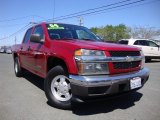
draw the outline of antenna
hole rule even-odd
[[[54,23],[55,13],[55,8],[56,4],[55,6],[56,2],[57,1],[53,0],[53,5],[54,3],[53,8],[53,21]]]
[[[15,35],[15,46],[17,41],[16,37]]]

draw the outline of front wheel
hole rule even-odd
[[[49,103],[53,106],[54,106],[58,108],[66,109],[70,109],[71,107],[71,101],[72,95],[71,91],[70,82],[63,68],[64,67],[59,66],[55,66],[57,67],[52,68],[49,72],[45,80],[44,87],[46,96],[47,96]]]

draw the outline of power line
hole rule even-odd
[[[89,9],[82,11],[66,15],[57,17],[55,19],[56,21],[59,20],[67,19],[75,17],[84,15],[93,14],[97,12],[100,12],[105,11],[109,9],[112,9],[117,7],[121,7],[132,4],[138,3],[143,1],[147,1],[146,0],[142,0],[136,1],[128,4],[120,5],[112,8],[104,9],[101,8],[105,8],[116,5],[132,1],[133,0],[126,0],[122,1],[114,3],[107,5],[94,8]],[[31,18],[36,17],[46,20],[44,19],[47,19],[43,17],[38,15],[28,15],[30,16],[26,16],[10,19],[8,19],[0,20],[0,22],[7,22],[19,20],[31,17]],[[55,7],[54,7],[53,16],[54,18],[55,11]],[[49,19],[46,21],[50,21],[52,19]],[[55,6],[55,0],[54,1],[54,6]],[[101,9],[102,10],[99,10],[97,9]],[[89,12],[90,11],[92,12]]]
[[[33,17],[38,17],[43,19],[45,20],[42,21],[45,21],[50,21],[54,19],[56,21],[61,20],[68,19],[81,16],[92,14],[105,11],[116,8],[122,7],[133,4],[139,3],[147,0],[141,0],[133,2],[131,2],[129,1],[133,1],[131,0],[126,0],[122,1],[114,3],[107,5],[94,8],[89,9],[82,11],[66,15],[57,17],[52,19],[48,19],[48,20],[45,19],[44,18],[44,17],[36,15],[32,15],[18,18],[6,20],[1,20],[0,22],[3,22],[15,20],[23,19],[27,17],[31,17],[35,16]],[[55,8],[54,6],[53,17],[54,17],[55,13]],[[118,5],[118,6],[112,7],[109,6],[114,6],[114,5]],[[55,5],[55,0],[54,1],[54,5]],[[122,4],[123,2],[124,3],[125,3],[127,4]],[[127,3],[125,2],[129,2],[131,3]],[[37,23],[41,22],[43,22],[41,21],[40,21]],[[122,5],[119,5],[117,4],[121,4]],[[106,8],[109,7],[111,8]],[[106,9],[101,9],[104,8]],[[90,11],[92,12],[87,12]],[[100,10],[97,10],[98,9]]]
[[[44,17],[37,15],[27,15],[29,16],[24,16],[10,19],[6,19],[0,20],[0,22],[6,22],[15,21],[23,19],[37,17],[37,18],[46,19]]]
[[[8,28],[12,27],[16,27],[21,25],[28,24],[28,21],[27,23],[23,23],[15,24],[6,24],[0,25],[0,27],[4,27],[7,28],[10,27]]]
[[[123,7],[131,5],[133,5],[135,6],[130,6],[133,7],[137,6],[140,5],[138,6],[142,5],[152,3],[156,1],[159,2],[159,0],[154,0],[143,4],[142,1],[143,2],[148,1],[146,0],[140,0],[132,2],[129,3],[129,2],[125,4],[123,4],[116,6],[103,9],[97,10],[95,9],[103,8],[104,7],[116,5],[116,4],[121,3],[128,1],[131,1],[129,0],[125,0],[127,1],[123,1],[116,3],[110,4],[108,5],[95,8],[86,10],[79,12],[71,14],[70,14],[63,16],[62,16],[55,18],[55,21],[61,20],[68,19],[76,17],[89,15],[97,13],[102,13],[102,12],[114,9],[120,8],[124,9],[126,9],[121,7]],[[47,19],[49,20],[45,20],[48,22],[52,19]],[[142,3],[142,4],[134,5],[137,4],[138,3]],[[92,12],[87,12],[87,11],[91,11]],[[130,7],[126,7],[129,8],[130,8]],[[80,13],[82,14],[79,14]]]
[[[56,19],[63,18],[64,17],[71,16],[82,13],[95,10],[95,9],[99,9],[111,6],[118,4],[119,4],[130,1],[132,0],[125,0],[123,1],[122,1],[114,3],[107,5],[94,8],[89,9],[82,11],[70,14],[62,16],[57,17]]]
[[[154,2],[160,2],[160,0],[152,0],[154,1],[150,1],[143,3],[139,4],[130,6],[129,7],[121,8],[113,10],[108,10],[107,12],[110,12],[120,10],[131,8],[144,5],[154,3],[152,2],[156,3]],[[107,11],[102,12],[104,11],[98,13],[94,13],[89,16],[93,15],[98,14],[107,13],[105,12]]]
[[[24,19],[29,17],[33,17],[31,15],[29,16],[17,17],[18,18],[8,19],[0,20],[0,22],[6,22],[18,20]]]
[[[70,14],[68,15],[62,16],[55,18],[56,21],[59,20],[67,19],[81,16],[93,14],[103,12],[105,11],[114,9],[123,7],[125,6],[134,5],[134,4],[146,1],[147,0],[140,0],[132,2],[130,2],[131,0],[123,0],[125,1],[118,2],[103,6],[99,7],[86,10],[75,13]],[[25,26],[20,29],[16,32],[8,36],[9,37],[1,38],[0,40],[6,39],[15,35],[16,34],[17,34],[28,27],[30,24],[29,24]],[[19,19],[17,18],[13,19],[15,20]],[[0,22],[3,22],[2,19]],[[120,3],[124,3],[125,3],[125,4],[122,4]],[[23,18],[25,17],[21,17],[21,19]],[[113,6],[114,7],[111,7],[109,6]],[[46,20],[48,21],[51,19]],[[40,20],[38,23],[41,22]],[[125,2],[127,2],[128,1],[128,3],[126,3]],[[119,4],[121,5],[118,5],[116,4]],[[104,9],[101,8],[106,8]],[[9,21],[12,19],[8,20]],[[154,0],[156,1],[158,0]],[[117,5],[117,6],[115,6],[115,5]],[[110,8],[107,8],[108,7]],[[91,12],[88,12],[89,11]]]
[[[8,39],[9,38],[16,35],[17,34],[23,31],[31,25],[30,23],[21,28],[17,31],[6,37],[2,38],[0,38],[0,40]]]
[[[118,8],[126,6],[131,5],[145,1],[146,0],[139,0],[137,1],[128,3],[116,6],[103,9],[99,10],[95,10],[90,12],[79,14],[67,17],[54,19],[57,20],[55,21],[60,20],[67,19],[75,17],[87,15],[101,12],[106,11],[112,9]]]
[[[138,3],[145,1],[147,0],[140,0],[132,2],[129,2],[132,0],[126,0],[124,1],[118,2],[103,6],[95,8],[82,11],[76,13],[70,14],[63,16],[62,16],[55,18],[55,21],[61,20],[68,19],[81,16],[92,14],[105,11],[112,9],[113,9],[126,6]],[[52,20],[50,19],[46,20],[48,21]],[[129,1],[128,2],[128,3],[125,2]],[[126,4],[121,4],[124,3]],[[109,7],[112,6],[114,7]],[[106,9],[101,9],[104,8]],[[121,5],[118,5],[119,4]],[[116,5],[118,6],[115,6]],[[91,12],[88,12],[89,11]]]

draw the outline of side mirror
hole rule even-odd
[[[42,43],[40,44],[44,43],[44,39],[41,38],[40,34],[32,34],[30,38],[30,42],[38,43]]]

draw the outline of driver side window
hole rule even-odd
[[[151,47],[158,47],[158,45],[151,41],[148,41],[148,45]]]
[[[33,34],[39,34],[41,39],[44,39],[44,34],[42,26],[36,26],[34,30]]]
[[[138,40],[136,41],[135,41],[134,45],[137,45],[148,46],[147,41],[145,40]]]

